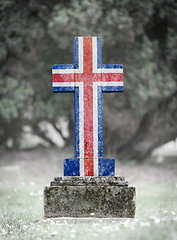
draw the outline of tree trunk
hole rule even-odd
[[[176,122],[177,118],[177,89],[171,96],[158,103],[155,107],[148,112],[141,118],[135,117],[133,112],[129,111],[129,120],[133,123],[134,127],[132,132],[132,126],[127,124],[126,118],[124,123],[123,121],[115,130],[112,126],[115,124],[106,122],[105,124],[107,128],[107,138],[104,145],[106,149],[106,153],[110,153],[109,149],[113,149],[112,150],[111,154],[115,154],[118,155],[120,160],[124,160],[135,159],[139,161],[145,160],[149,155],[153,149],[171,140],[176,138],[177,134],[177,126]],[[124,109],[118,114],[126,117],[127,114]],[[109,111],[110,118],[115,118],[115,114],[114,114]],[[122,135],[123,131],[125,134],[124,138]]]

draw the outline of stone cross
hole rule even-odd
[[[53,92],[74,92],[75,132],[75,159],[64,159],[64,176],[114,176],[115,172],[115,159],[103,159],[103,137],[102,114],[102,92],[123,92],[123,65],[113,64],[102,64],[101,43],[101,37],[74,37],[74,64],[61,64],[53,65],[52,69],[53,83]]]

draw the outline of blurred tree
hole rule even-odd
[[[58,116],[63,116],[69,119],[71,136],[73,136],[73,113],[72,94],[51,94],[51,65],[57,63],[72,63],[73,47],[73,36],[101,36],[103,43],[103,63],[124,63],[124,74],[125,90],[124,94],[105,94],[103,99],[104,103],[104,148],[106,153],[113,154],[117,153],[121,159],[134,159],[141,160],[148,156],[152,149],[172,139],[177,137],[177,72],[176,68],[177,58],[177,37],[176,33],[177,17],[177,4],[175,0],[161,0],[143,1],[139,0],[134,2],[130,0],[119,1],[113,0],[75,0],[69,1],[45,0],[10,0],[0,2],[0,62],[1,66],[0,79],[0,146],[6,146],[9,138],[13,139],[13,147],[18,147],[21,133],[24,125],[29,124],[37,134],[50,141],[45,134],[39,127],[39,122],[45,120],[51,122],[56,129],[61,133],[57,126]]]

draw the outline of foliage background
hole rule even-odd
[[[104,149],[107,154],[118,153],[121,158],[143,160],[156,147],[177,137],[177,52],[177,37],[176,33],[177,17],[177,4],[175,0],[157,0],[145,1],[139,0],[135,1],[127,0],[122,1],[110,0],[75,0],[69,1],[45,0],[1,0],[0,5],[0,142],[1,148],[9,148],[8,142],[11,138],[13,148],[19,148],[21,136],[26,125],[30,126],[33,132],[48,141],[51,145],[55,144],[40,127],[40,122],[45,121],[50,122],[61,135],[63,130],[57,125],[58,117],[64,117],[69,121],[70,139],[65,139],[67,146],[72,143],[74,126],[73,111],[73,94],[52,94],[51,81],[51,65],[57,63],[73,63],[73,36],[102,36],[103,63],[120,63],[124,65],[124,74],[125,90],[123,94],[105,94],[103,98],[104,104]]]

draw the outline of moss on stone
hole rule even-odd
[[[95,184],[91,185],[87,184],[83,185],[71,185],[67,178],[67,185],[66,183],[59,186],[55,186],[45,187],[44,192],[44,209],[45,217],[92,217],[90,216],[99,217],[131,217],[131,218],[135,216],[135,188],[133,187],[114,185],[105,185],[105,178],[104,180],[104,184]],[[94,216],[89,214],[94,213]]]

